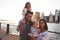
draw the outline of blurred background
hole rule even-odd
[[[9,32],[10,34],[19,35],[19,32],[17,32],[16,28],[17,28],[18,23],[22,19],[22,11],[24,7],[26,2],[30,2],[32,7],[32,11],[34,12],[34,15],[33,15],[33,20],[45,19],[46,22],[47,22],[48,25],[48,31],[51,31],[55,33],[51,33],[49,32],[48,36],[49,35],[49,38],[50,40],[60,40],[60,0],[0,0],[0,23],[1,23],[1,28],[2,30],[6,31],[6,29],[7,27],[6,27],[6,24],[9,24],[10,26],[9,26],[10,28],[9,28]],[[37,16],[35,17],[35,16]],[[37,17],[37,18],[36,18]]]
[[[49,16],[50,12],[54,15],[55,13],[56,8],[58,10],[60,10],[60,6],[59,3],[60,5],[60,0],[0,0],[0,18],[1,20],[5,20],[6,21],[7,20],[11,22],[13,21],[14,22],[17,24],[18,22],[22,17],[22,15],[21,14],[26,2],[31,2],[32,10],[34,12],[39,11],[40,13],[44,13],[45,16]]]

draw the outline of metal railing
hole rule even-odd
[[[6,26],[6,31],[4,30],[6,34],[4,36],[0,35],[0,40],[3,40],[1,38],[9,34],[10,29],[10,25],[13,26],[17,26],[15,25],[8,24],[6,23],[2,23],[0,22],[0,30],[2,30],[2,25],[1,24],[5,24]]]
[[[0,31],[1,29],[1,24],[6,24],[6,34],[9,34],[10,27],[10,24],[2,23],[0,23]],[[60,34],[59,32],[48,31],[48,32],[58,34]],[[15,26],[18,27],[16,25],[11,25],[11,26]],[[0,37],[0,40],[1,40],[2,37]]]

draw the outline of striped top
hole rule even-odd
[[[46,32],[43,32],[38,35],[36,40],[48,40],[48,31],[44,31]]]

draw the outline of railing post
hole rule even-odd
[[[0,31],[1,29],[1,22],[0,24]]]
[[[9,34],[9,24],[7,24],[6,34]]]
[[[1,40],[1,37],[0,39]]]

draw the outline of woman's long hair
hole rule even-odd
[[[46,21],[44,19],[40,19],[39,22],[39,24],[42,20],[43,21],[45,25],[44,28],[46,30],[48,30],[48,27]]]

